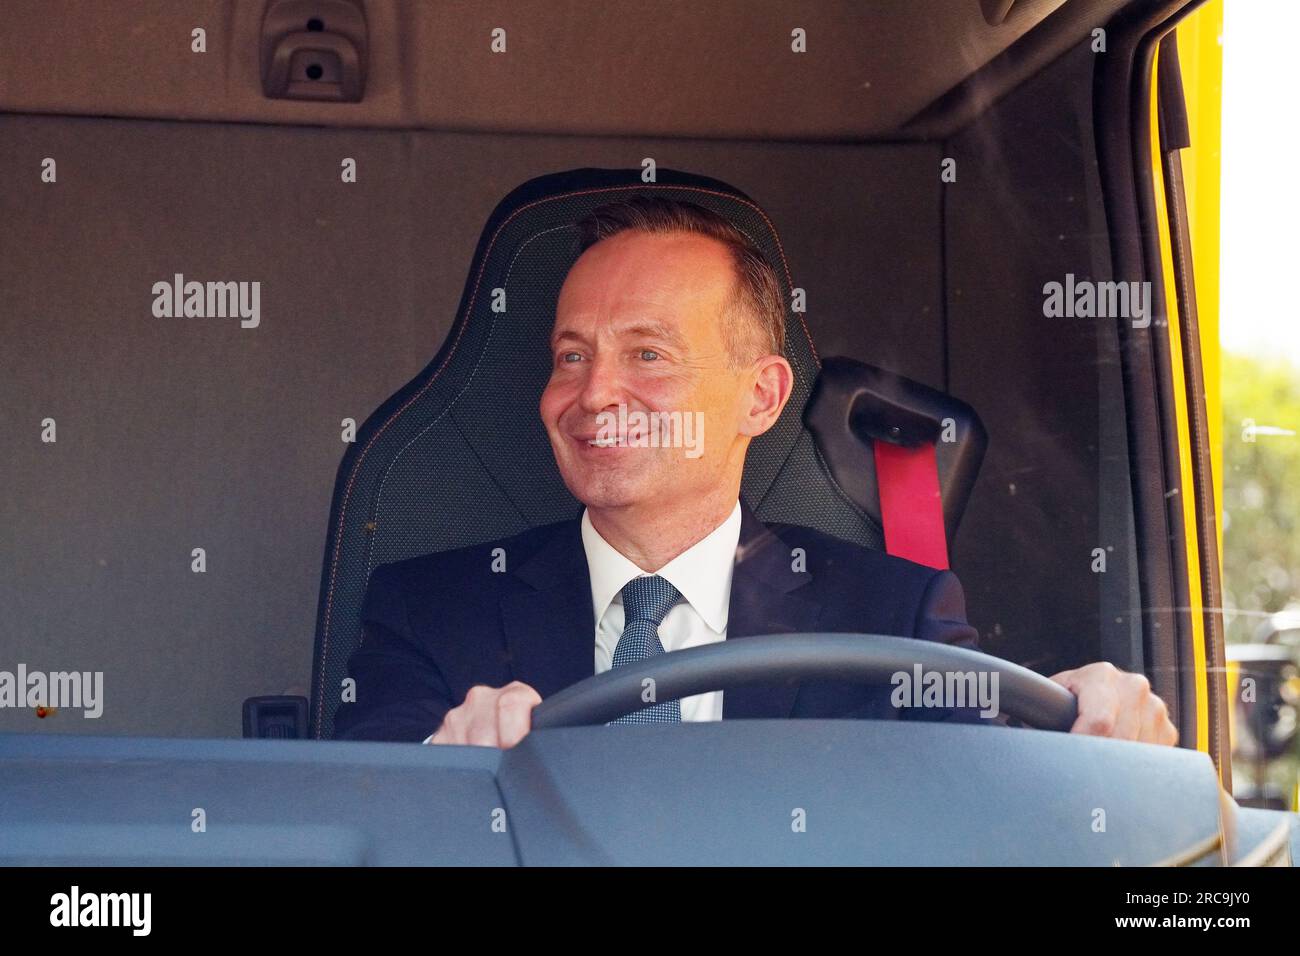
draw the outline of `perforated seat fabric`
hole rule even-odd
[[[311,734],[329,739],[349,656],[361,642],[360,609],[371,571],[380,564],[510,536],[527,528],[576,517],[582,509],[562,482],[536,407],[550,370],[549,339],[559,289],[577,254],[577,222],[598,205],[643,194],[686,200],[723,214],[751,238],[776,268],[788,307],[793,283],[779,238],[765,212],[740,191],[713,179],[660,169],[655,183],[643,183],[638,170],[581,169],[532,179],[509,194],[492,214],[480,239],[453,327],[441,349],[425,369],[366,420],[340,466],[331,512],[318,613],[311,705]],[[867,547],[883,548],[881,526],[838,489],[802,422],[802,413],[818,373],[819,360],[803,317],[788,310],[786,355],[795,373],[793,395],[776,426],[750,444],[741,492],[760,519],[808,526]],[[504,290],[504,311],[492,309],[501,296],[492,290]]]

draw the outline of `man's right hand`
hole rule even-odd
[[[542,699],[534,688],[518,680],[499,688],[476,685],[470,689],[463,703],[447,712],[441,725],[429,743],[436,744],[472,745],[510,748],[517,744],[531,730],[531,711]]]

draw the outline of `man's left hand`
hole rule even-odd
[[[1053,675],[1050,679],[1074,693],[1078,700],[1078,716],[1070,732],[1172,746],[1177,743],[1179,733],[1169,719],[1167,708],[1162,699],[1152,692],[1148,679],[1143,675],[1121,671],[1108,662],[1099,662]]]

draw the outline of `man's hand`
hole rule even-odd
[[[476,685],[470,689],[463,703],[447,712],[441,725],[431,740],[431,744],[475,745],[509,748],[517,744],[531,730],[531,711],[542,699],[534,688],[518,680],[499,688]]]
[[[1178,731],[1170,721],[1165,703],[1151,691],[1149,680],[1143,675],[1121,671],[1108,662],[1100,662],[1053,675],[1050,679],[1073,692],[1078,700],[1078,716],[1070,732],[1173,746],[1178,742]]]

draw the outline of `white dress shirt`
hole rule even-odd
[[[656,572],[675,587],[683,596],[662,621],[658,633],[666,652],[723,641],[726,637],[734,560],[740,534],[741,516],[739,500],[730,514],[718,527]],[[649,575],[619,552],[595,530],[585,509],[581,521],[581,535],[589,571],[595,628],[594,641],[594,674],[611,669],[613,653],[625,625],[621,589],[635,577]],[[723,711],[723,691],[715,691],[681,699],[682,721],[722,720]],[[431,743],[433,733],[423,743]]]
[[[714,530],[654,573],[674,585],[683,597],[668,613],[657,631],[666,653],[725,640],[733,567],[740,532],[741,514],[738,501],[727,519]],[[593,527],[585,510],[580,527],[588,565],[596,630],[595,635],[595,674],[611,669],[613,653],[625,626],[621,590],[632,578],[649,575],[608,543]],[[722,720],[724,692],[716,691],[681,699],[682,721]]]

